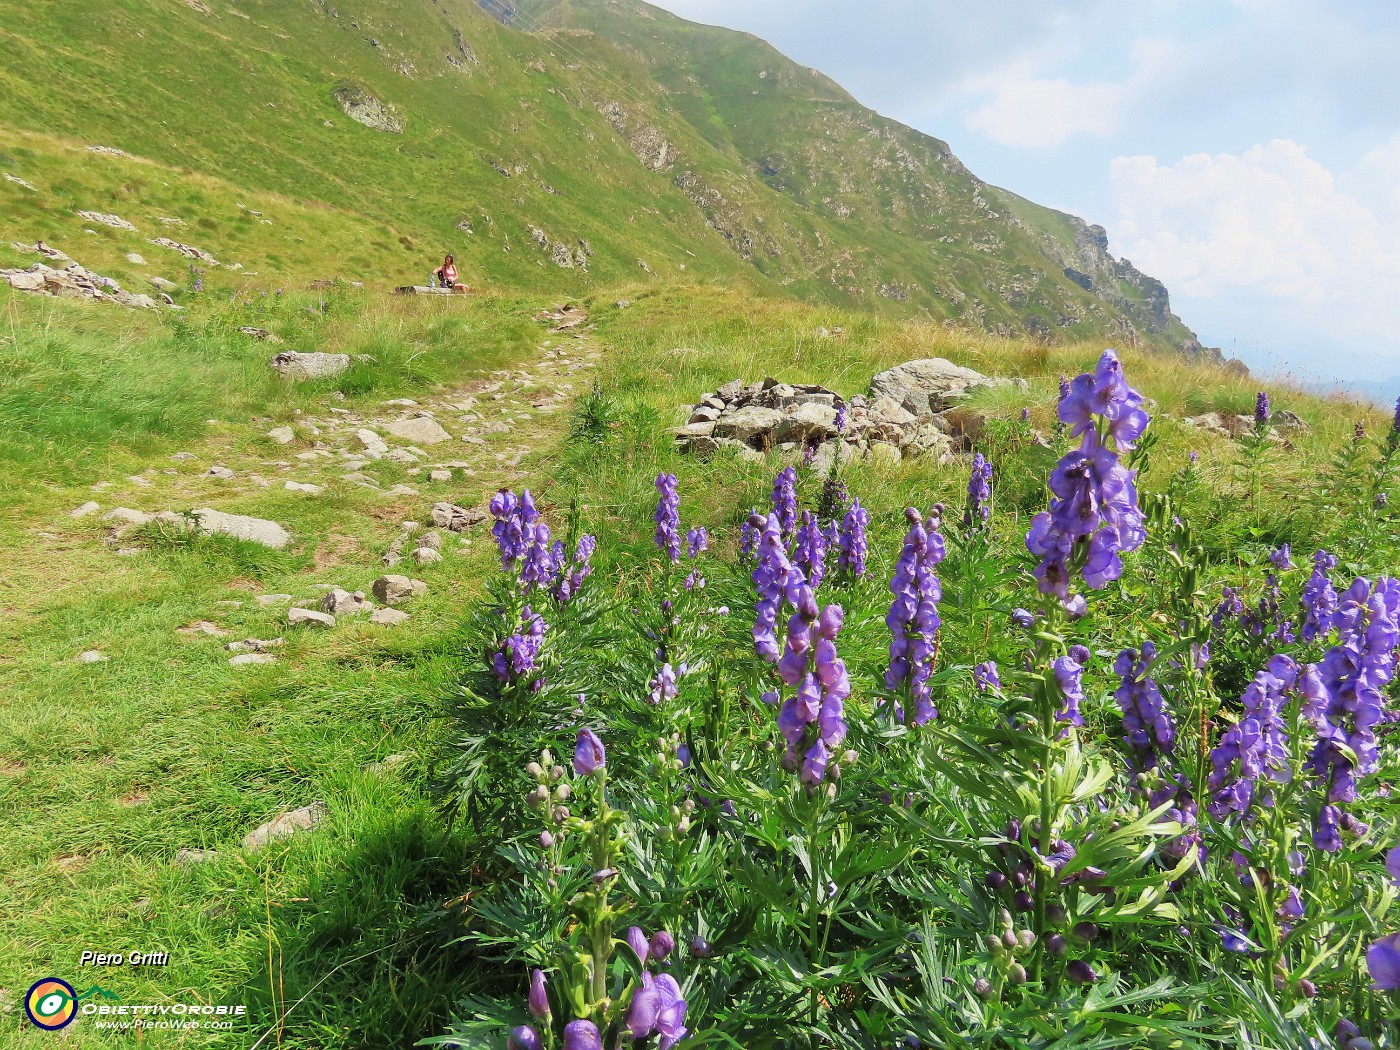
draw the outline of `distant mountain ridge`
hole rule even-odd
[[[1103,230],[979,181],[942,142],[870,111],[823,74],[794,63],[751,35],[690,23],[636,0],[278,0],[126,0],[95,21],[73,6],[0,1],[0,86],[12,103],[0,117],[0,163],[25,178],[25,151],[68,149],[95,142],[221,182],[225,193],[264,203],[271,193],[357,221],[366,236],[322,251],[325,272],[394,283],[455,244],[472,280],[573,292],[617,281],[720,280],[799,297],[1046,340],[1092,337],[1215,357],[1173,313],[1165,286],[1111,254]],[[106,201],[33,197],[0,183],[5,241],[66,235],[76,208],[119,213],[154,209],[154,187],[114,162]],[[224,210],[188,220],[204,250],[273,273],[318,253],[304,237],[278,251],[275,212],[253,238],[247,213]],[[51,72],[41,83],[24,73],[37,63]]]

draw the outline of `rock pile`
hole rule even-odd
[[[1253,433],[1255,426],[1253,415],[1229,415],[1216,412],[1211,412],[1182,420],[1185,426],[1237,439]],[[1285,409],[1273,413],[1270,423],[1273,429],[1270,436],[1274,440],[1284,440],[1279,431],[1306,433],[1311,429],[1308,424],[1295,414]]]
[[[748,385],[736,379],[705,395],[692,411],[687,424],[673,431],[682,448],[701,455],[729,447],[748,458],[775,448],[792,452],[811,447],[817,460],[829,463],[839,440],[858,457],[893,463],[907,457],[930,456],[942,460],[971,447],[985,423],[985,416],[963,405],[977,391],[1008,384],[1027,386],[1023,380],[991,378],[939,358],[908,362],[873,377],[870,394],[847,399],[818,385],[781,383],[772,378]],[[838,429],[838,412],[844,417]]]
[[[166,248],[177,252],[185,256],[215,267],[220,265],[219,261],[210,254],[196,247],[180,243],[165,237],[160,237],[149,241],[154,245]]]
[[[83,298],[112,302],[134,308],[153,309],[161,305],[149,295],[124,291],[115,280],[92,272],[75,262],[60,270],[38,262],[27,269],[0,269],[0,277],[4,277],[11,288],[36,294],[58,297]],[[166,305],[174,306],[172,302],[166,296]]]

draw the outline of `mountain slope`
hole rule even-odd
[[[1098,230],[979,182],[941,142],[870,112],[822,74],[796,65],[754,37],[690,23],[633,0],[572,0],[480,5],[467,0],[118,0],[96,21],[76,7],[0,0],[0,87],[13,102],[0,117],[0,164],[18,178],[49,166],[40,196],[0,183],[6,240],[73,237],[79,209],[116,213],[138,226],[142,239],[99,231],[114,252],[153,236],[155,179],[138,180],[112,158],[83,157],[81,178],[66,175],[82,143],[104,143],[161,165],[161,184],[188,171],[218,180],[225,192],[204,214],[178,216],[199,233],[198,246],[266,273],[341,275],[380,284],[422,280],[440,252],[456,245],[470,280],[570,292],[621,280],[716,279],[768,291],[1047,339],[1102,337],[1201,351],[1192,334],[1171,314],[1165,288],[1110,256]],[[278,239],[279,212],[251,238],[246,208],[267,211],[273,196],[337,215],[335,237]]]

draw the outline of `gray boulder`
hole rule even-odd
[[[421,596],[427,592],[427,584],[401,575],[390,574],[381,577],[374,582],[372,589],[375,596],[386,605],[393,606],[412,598]]]
[[[383,430],[389,434],[402,440],[422,444],[429,445],[452,440],[452,435],[433,419],[427,416],[418,416],[403,420],[394,421],[383,425]]]
[[[836,409],[830,405],[817,402],[799,402],[775,425],[773,432],[774,440],[780,443],[788,441],[814,444],[836,435]]]
[[[271,366],[283,376],[294,381],[310,380],[335,376],[347,370],[350,364],[350,358],[348,354],[302,353],[294,351],[284,351],[271,358]]]
[[[734,413],[723,416],[715,423],[712,436],[716,438],[729,438],[751,446],[766,439],[767,435],[776,427],[783,417],[781,413],[775,410],[751,405],[740,409]]]
[[[916,416],[928,416],[938,412],[965,392],[968,387],[991,382],[980,373],[940,358],[934,358],[907,362],[874,376],[871,385],[871,398],[888,397]]]
[[[285,547],[291,541],[291,535],[284,527],[273,521],[240,515],[229,514],[205,508],[193,511],[193,515],[202,531],[208,534],[223,535],[260,544],[267,547],[278,549]]]
[[[287,618],[288,624],[294,626],[300,625],[333,628],[336,622],[335,616],[321,611],[294,607],[288,611]]]

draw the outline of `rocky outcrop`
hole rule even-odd
[[[983,433],[986,417],[963,403],[980,389],[1005,384],[1025,385],[1023,380],[994,379],[939,358],[909,362],[873,377],[870,394],[846,399],[826,388],[810,384],[785,384],[771,378],[748,385],[736,379],[707,394],[693,408],[686,424],[672,431],[682,448],[699,455],[729,448],[745,458],[774,449],[810,454],[820,467],[829,463],[840,445],[856,456],[889,465],[908,457],[931,457],[941,460],[970,449]]]
[[[219,261],[210,254],[196,247],[180,243],[169,238],[161,237],[150,240],[152,244],[175,251],[187,257],[192,258],[211,266],[220,266]]]
[[[387,104],[357,86],[347,85],[335,89],[334,96],[344,112],[353,120],[371,129],[387,133],[403,134],[404,122],[392,105]]]
[[[137,228],[131,223],[115,215],[91,211],[78,211],[77,214],[82,218],[92,222],[129,232],[137,232]]]
[[[649,124],[633,119],[618,101],[606,101],[599,108],[603,116],[624,140],[641,163],[651,171],[666,171],[673,166],[678,156],[674,147],[657,128]]]
[[[147,309],[157,308],[160,304],[149,295],[124,291],[115,280],[89,271],[77,263],[72,263],[62,271],[42,264],[36,264],[26,270],[14,270],[0,269],[0,277],[12,288],[30,293],[67,298],[82,298],[113,302],[127,307]],[[174,305],[167,297],[163,297],[166,305]]]

